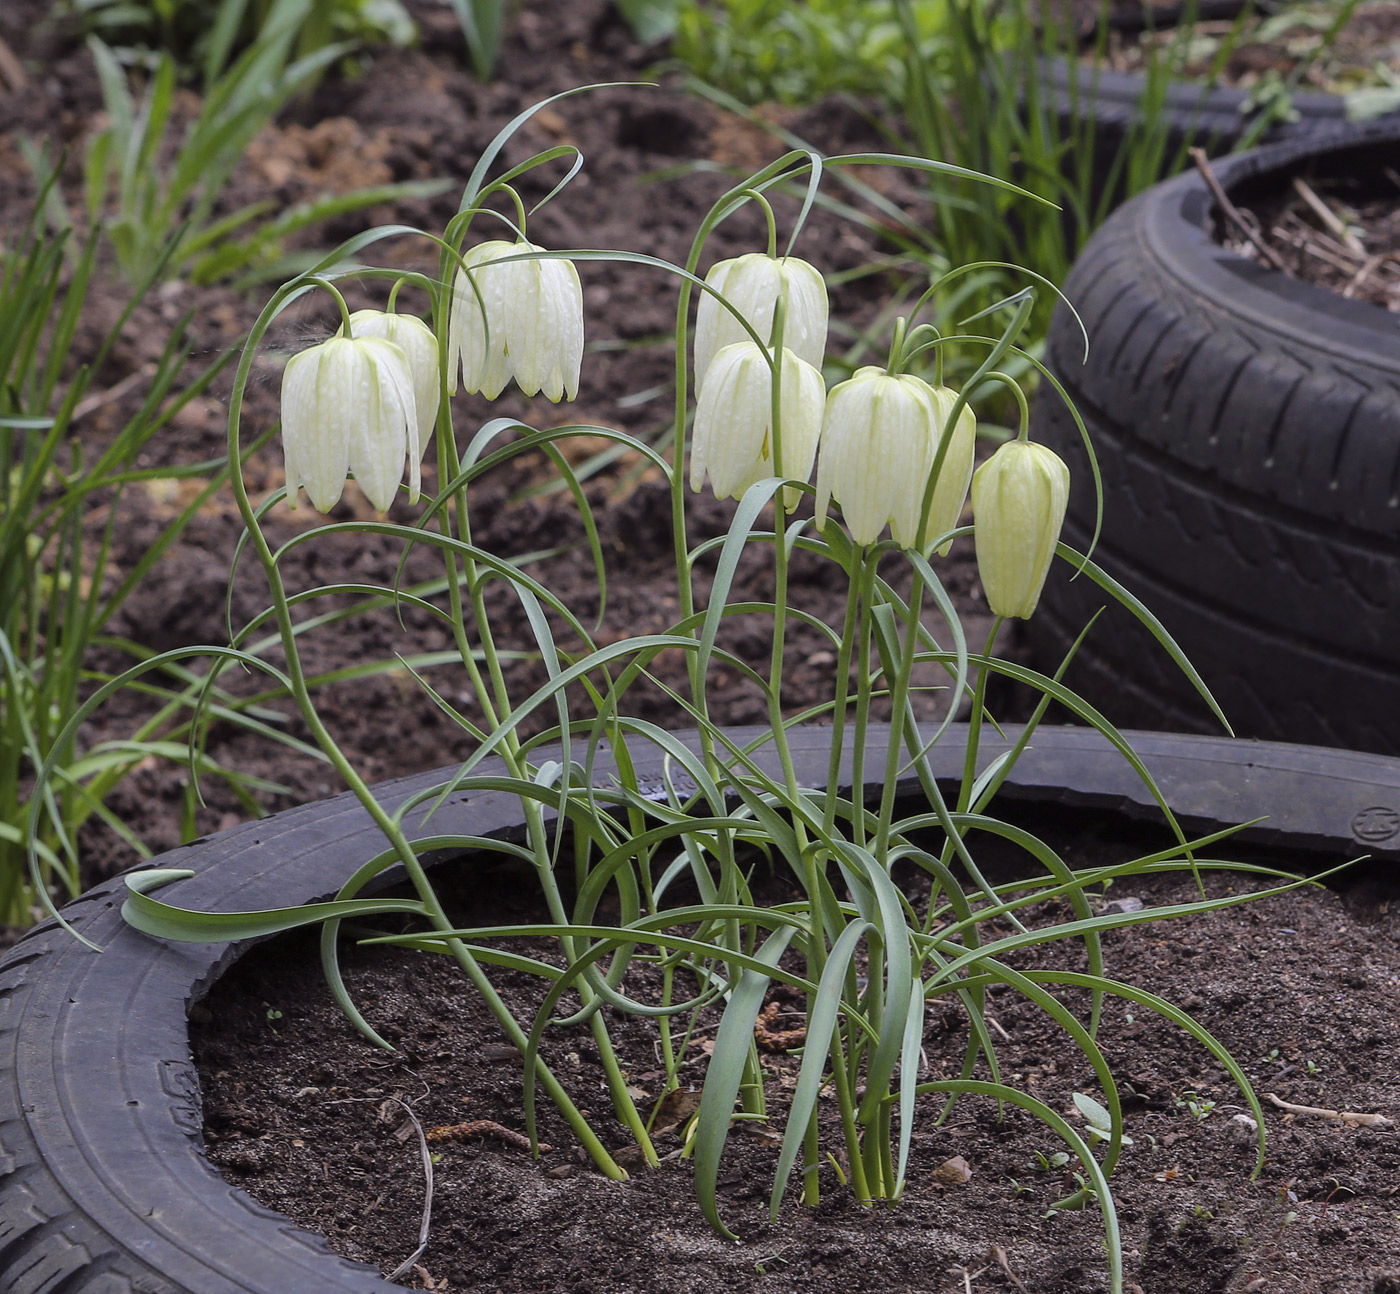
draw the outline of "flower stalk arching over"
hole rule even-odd
[[[813,367],[821,369],[827,341],[829,306],[825,282],[820,272],[807,262],[792,256],[778,258],[762,253],[752,253],[715,263],[704,281],[728,301],[763,340],[769,341],[777,302],[783,299],[785,310],[782,345]],[[709,292],[702,293],[697,312],[694,342],[695,383],[697,395],[702,394],[714,359],[727,346],[752,339],[732,313]]]
[[[325,514],[338,502],[349,473],[376,509],[386,511],[394,501],[408,455],[415,484],[421,453],[413,377],[408,360],[400,347],[381,337],[335,336],[292,357],[284,371],[281,400],[288,506],[295,508],[299,491],[304,486],[314,508]]]
[[[709,381],[699,398],[694,421],[690,473],[691,488],[699,491],[707,474],[716,498],[739,497],[756,481],[776,475],[805,482],[809,481],[820,435],[826,390],[819,370],[784,347],[780,368],[781,466],[776,461],[778,446],[773,431],[773,370],[769,352],[746,341],[723,348],[714,358]],[[789,486],[784,492],[784,502],[790,512],[801,493]]]
[[[1067,466],[1053,450],[1025,439],[1004,443],[974,474],[971,488],[977,563],[982,584],[990,608],[997,616],[1027,618],[1035,612],[1055,549],[1067,507],[1070,478]]]
[[[552,257],[501,262],[502,258],[543,251],[534,243],[490,240],[465,251],[454,280],[449,325],[448,392],[456,393],[459,375],[464,391],[494,400],[513,378],[527,397],[542,393],[551,401],[577,398],[584,340],[582,287],[576,267],[568,259]]]

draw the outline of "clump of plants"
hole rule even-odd
[[[150,709],[118,737],[59,755],[56,743],[90,691],[151,652],[117,633],[114,623],[127,600],[196,515],[227,482],[228,460],[149,466],[182,410],[207,392],[234,356],[226,351],[197,367],[188,352],[190,318],[179,319],[151,370],[138,403],[108,435],[91,435],[92,415],[113,403],[97,379],[119,335],[156,281],[153,273],[133,287],[117,319],[81,365],[74,362],[75,341],[101,263],[102,239],[46,227],[44,213],[53,194],[52,180],[38,192],[28,220],[0,250],[0,925],[27,926],[52,893],[75,898],[84,886],[78,836],[89,821],[102,821],[142,858],[151,852],[111,811],[107,800],[125,776],[145,759],[183,757],[196,698],[236,724],[258,722],[247,707],[222,690],[207,697],[189,670],[159,668],[142,684]],[[195,486],[186,502],[158,531],[140,558],[124,568],[111,556],[128,495],[183,480]],[[258,812],[255,792],[280,789],[263,780],[235,773],[201,752],[192,757],[201,772],[223,778],[247,812]]]
[[[1175,1006],[1108,976],[1101,941],[1109,929],[1204,910],[1209,902],[1095,916],[1085,891],[1130,875],[1200,867],[1213,836],[1106,867],[1072,869],[1044,840],[995,815],[995,796],[1053,699],[1102,732],[1153,790],[1152,775],[1109,721],[1052,678],[998,658],[991,649],[1006,619],[1030,616],[1056,558],[1130,607],[1191,672],[1149,611],[1058,537],[1070,484],[1064,463],[1027,437],[1024,396],[1003,365],[1037,365],[1017,344],[1033,304],[1023,291],[998,304],[998,336],[969,334],[943,304],[974,266],[950,269],[892,324],[886,358],[826,390],[827,289],[819,272],[793,253],[822,182],[834,170],[901,165],[938,177],[956,167],[873,152],[826,159],[794,150],[732,187],[703,218],[684,266],[625,251],[544,249],[533,242],[515,180],[540,166],[564,168],[556,199],[583,160],[562,145],[492,176],[502,147],[539,104],[507,126],[474,168],[455,216],[439,235],[392,226],[365,233],[273,293],[242,350],[229,407],[229,461],[239,461],[245,388],[271,323],[296,299],[325,292],[342,314],[337,333],[286,364],[282,412],[287,484],[255,508],[235,471],[232,488],[247,529],[234,564],[255,559],[270,589],[270,606],[222,646],[165,653],[97,691],[83,713],[144,673],[196,654],[259,671],[287,689],[314,741],[384,833],[384,851],[360,861],[333,901],[263,912],[204,914],[155,896],[189,872],[151,869],[128,877],[127,921],[157,938],[224,941],[320,922],[325,973],[340,1006],[371,1044],[389,1046],[346,991],[338,967],[344,922],[390,913],[411,915],[414,931],[366,938],[451,957],[524,1057],[521,1118],[533,1142],[539,1095],[552,1102],[602,1174],[626,1176],[541,1050],[555,1030],[588,1030],[604,1064],[614,1112],[649,1165],[658,1157],[614,1049],[608,1021],[617,1013],[652,1019],[670,1089],[677,1087],[703,1012],[719,1018],[690,1142],[699,1209],[719,1233],[731,1235],[715,1195],[720,1163],[736,1116],[782,1124],[769,1208],[776,1218],[789,1191],[814,1204],[828,1157],[860,1203],[899,1200],[916,1122],[974,1098],[1022,1107],[1055,1132],[1078,1162],[1084,1187],[1058,1208],[1094,1203],[1102,1211],[1112,1289],[1122,1289],[1120,1244],[1109,1180],[1125,1138],[1117,1084],[1095,1036],[1105,994],[1171,1019],[1225,1064],[1259,1117],[1246,1076],[1216,1041]],[[303,631],[337,587],[287,588],[285,555],[349,530],[437,551],[447,578],[442,598],[383,590],[450,627],[481,720],[468,718],[441,688],[432,695],[472,742],[472,753],[435,788],[389,809],[354,768],[319,713],[302,668]],[[486,476],[520,454],[546,453],[581,509],[604,596],[607,568],[588,501],[562,448],[581,435],[611,439],[653,464],[669,483],[678,616],[667,632],[604,638],[544,583],[473,540],[473,493]],[[691,431],[670,458],[615,429],[575,425],[540,430],[504,417],[459,434],[450,397],[458,388],[493,398],[509,385],[554,401],[575,395],[585,348],[579,267],[605,259],[643,264],[676,289],[676,425]],[[1006,985],[1055,1020],[1099,1081],[1090,1135],[1001,1072],[983,1006],[994,986]],[[508,855],[531,866],[550,914],[544,924],[461,928],[445,908],[422,855],[446,849]],[[805,1051],[790,1099],[765,1089],[754,1026],[775,983],[806,1000]],[[428,810],[444,796],[487,789],[519,797],[521,840],[438,835]],[[798,621],[825,635],[835,661],[829,702],[794,715],[784,706],[784,636]],[[330,522],[272,548],[263,527],[272,508],[336,504],[349,478],[382,511],[406,494],[414,519]],[[938,571],[951,543],[971,533],[994,623],[986,643],[970,645]],[[524,696],[510,685],[486,597],[499,584],[523,607],[548,679]],[[972,1023],[961,1075],[929,1082],[919,1068],[926,1010],[958,1002]],[[1039,690],[1040,700],[1003,755],[984,757],[988,679],[998,673]],[[670,689],[682,734],[632,716],[628,697],[665,652],[685,655],[686,685]],[[742,738],[710,718],[709,687],[719,669],[744,677],[766,703],[768,726]],[[797,551],[823,561],[848,592],[843,623],[829,626],[804,611],[788,578]],[[1019,434],[975,468],[975,418],[966,391],[1001,385],[1022,413]],[[767,246],[701,270],[712,231],[750,204],[767,218]],[[408,237],[430,240],[439,261],[434,275],[353,266],[374,243]],[[687,490],[736,499],[729,530],[713,541],[691,542]],[[500,966],[537,975],[547,990],[537,1013],[517,1019],[491,982]],[[929,760],[962,705],[968,710],[963,778],[941,784]],[[794,771],[793,733],[817,721],[829,753],[827,778],[808,785]],[[749,620],[772,637],[767,666],[753,666],[721,645],[723,626]],[[954,705],[933,725],[917,717],[915,669],[940,668]],[[791,877],[791,898],[768,903],[755,894],[744,853],[756,848]],[[738,562],[755,552],[773,568],[772,599],[739,601],[731,595]],[[977,858],[990,837],[1024,854],[1024,878],[992,884]],[[1084,972],[1035,967],[1035,950],[1066,938],[1083,943]],[[771,193],[796,184],[806,197],[783,245]],[[350,280],[383,285],[384,310],[350,311],[341,288]],[[412,889],[409,898],[363,897],[372,882],[397,865]],[[970,349],[972,375],[961,391],[943,385],[944,356]],[[281,640],[283,665],[247,649],[271,625]],[[928,888],[916,898],[893,879],[904,864],[921,870]],[[420,498],[422,455],[436,452],[438,492]],[[512,951],[517,936],[550,940],[553,957]],[[1061,990],[1087,991],[1093,1007],[1081,1019]],[[707,597],[696,593],[700,563],[714,563]],[[1060,899],[1070,917],[1047,916],[1043,899]],[[909,592],[896,592],[893,570],[906,568]]]

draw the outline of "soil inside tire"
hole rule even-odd
[[[676,1294],[713,1290],[930,1291],[1021,1288],[1041,1294],[1086,1294],[1107,1289],[1099,1212],[1050,1212],[1076,1186],[1054,1135],[1023,1112],[967,1099],[941,1127],[932,1105],[920,1108],[906,1197],[894,1208],[859,1208],[832,1164],[821,1170],[822,1204],[806,1209],[790,1190],[776,1227],[766,1220],[775,1149],[768,1128],[736,1128],[720,1172],[720,1207],[742,1243],[720,1241],[700,1218],[678,1126],[656,1137],[663,1164],[648,1172],[634,1155],[630,1182],[608,1182],[589,1166],[550,1107],[541,1111],[542,1159],[492,1136],[436,1143],[430,1242],[402,1283],[419,1290],[516,1292],[557,1289]],[[483,1121],[520,1132],[520,1059],[444,957],[347,948],[345,974],[353,996],[398,1052],[376,1052],[351,1029],[326,992],[311,940],[289,939],[253,950],[194,1011],[193,1037],[204,1090],[207,1151],[231,1183],[328,1238],[337,1252],[392,1270],[416,1249],[425,1193],[418,1139],[404,1107],[427,1129]],[[1257,1180],[1242,1097],[1208,1053],[1152,1013],[1118,1001],[1107,1008],[1100,1040],[1120,1082],[1132,1141],[1113,1180],[1130,1281],[1143,1291],[1218,1294],[1260,1289],[1315,1294],[1391,1294],[1400,1280],[1400,1136],[1395,1127],[1358,1127],[1265,1104],[1269,1159]],[[1341,890],[1307,888],[1179,923],[1121,930],[1106,941],[1109,974],[1182,1005],[1232,1050],[1259,1091],[1298,1105],[1400,1118],[1400,891],[1391,875],[1356,873]],[[1002,1070],[1055,1108],[1073,1112],[1073,1092],[1096,1093],[1088,1065],[1047,1018],[1006,991],[990,998]],[[452,902],[470,924],[539,918],[531,879],[512,868],[462,862]],[[1102,816],[1058,811],[1055,821],[1029,821],[1077,865],[1120,860],[1161,842]],[[546,1056],[614,1149],[626,1144],[611,1115],[591,1039],[557,1030]],[[664,1084],[650,1026],[616,1016],[610,1021],[630,1083],[648,1110]],[[937,1006],[926,1023],[924,1065],[931,1078],[957,1074],[969,1033],[961,1008]],[[1158,905],[1195,898],[1190,877],[1135,881],[1106,896]],[[778,1130],[800,1057],[766,1051],[772,1123]],[[523,974],[492,974],[514,1009],[531,1013],[540,992]],[[1082,952],[1068,942],[1036,951],[1034,965],[1082,969]],[[1259,888],[1240,873],[1210,873],[1204,883],[1212,896]],[[800,1004],[772,994],[777,1028],[800,1024]],[[704,1077],[703,1047],[681,1073],[687,1087]],[[1012,862],[988,857],[995,878]]]
[[[1400,176],[1392,170],[1389,176],[1329,176],[1309,183],[1297,176],[1294,187],[1255,197],[1240,211],[1251,224],[1247,230],[1233,217],[1217,217],[1217,241],[1247,259],[1276,268],[1303,282],[1334,291],[1345,298],[1376,305],[1400,314]]]

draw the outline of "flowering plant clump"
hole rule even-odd
[[[913,1127],[955,1101],[987,1099],[1028,1109],[1080,1160],[1082,1190],[1061,1206],[1094,1202],[1103,1213],[1112,1289],[1123,1287],[1110,1175],[1126,1138],[1117,1083],[1094,1037],[1103,996],[1117,993],[1176,1022],[1226,1065],[1259,1115],[1248,1080],[1222,1047],[1176,1008],[1105,977],[1102,935],[1159,913],[1094,914],[1085,890],[1136,873],[1202,866],[1199,841],[1084,873],[1029,832],[998,821],[991,805],[1053,698],[1104,733],[1151,788],[1151,774],[1112,725],[1057,682],[992,654],[1001,618],[1032,614],[1053,555],[1125,603],[1182,659],[1149,611],[1057,538],[1069,482],[1060,460],[1026,440],[1024,393],[998,366],[1038,367],[1016,344],[1031,305],[1024,291],[1002,302],[1000,338],[964,336],[941,306],[961,268],[936,280],[893,326],[888,360],[825,386],[826,293],[817,268],[776,248],[775,190],[806,184],[809,211],[821,177],[842,166],[905,165],[938,175],[942,163],[881,155],[786,154],[725,194],[703,220],[684,266],[630,253],[548,251],[527,239],[524,205],[509,181],[570,152],[554,148],[488,183],[491,164],[526,112],[486,152],[445,232],[422,236],[440,257],[436,276],[364,269],[364,250],[403,227],[366,233],[275,293],[248,338],[229,403],[229,456],[239,462],[244,390],[270,323],[305,291],[332,293],[343,316],[340,333],[288,362],[282,395],[288,505],[304,486],[318,510],[334,505],[349,475],[377,509],[399,513],[417,500],[421,454],[432,443],[439,489],[414,521],[332,522],[297,542],[357,528],[442,554],[441,596],[413,601],[454,628],[461,680],[484,718],[474,723],[433,694],[459,721],[472,752],[439,790],[389,810],[338,747],[308,691],[294,609],[337,590],[288,592],[261,523],[279,496],[255,508],[236,472],[233,489],[273,604],[214,654],[209,686],[231,662],[274,673],[294,699],[314,742],[384,833],[384,853],[362,860],[333,901],[302,910],[208,916],[154,896],[186,873],[152,869],[128,877],[127,921],[165,939],[231,939],[319,921],[336,998],[367,1040],[388,1046],[340,983],[336,945],[342,922],[391,911],[415,919],[414,930],[377,939],[450,955],[524,1057],[521,1119],[534,1142],[537,1096],[551,1100],[601,1173],[627,1175],[541,1050],[554,1029],[588,1029],[607,1073],[614,1113],[649,1165],[658,1155],[613,1048],[608,1024],[619,1012],[653,1020],[668,1090],[679,1086],[702,1012],[716,1017],[703,1094],[687,1136],[701,1211],[725,1235],[715,1185],[734,1113],[782,1124],[769,1209],[776,1218],[789,1187],[816,1203],[828,1162],[859,1201],[896,1200],[904,1192]],[[590,506],[560,442],[601,435],[652,463],[670,483],[678,617],[667,633],[601,638],[544,581],[476,547],[469,532],[474,485],[497,463],[544,446],[582,508]],[[498,395],[510,381],[554,401],[577,394],[584,341],[579,264],[611,257],[650,266],[677,290],[675,427],[694,427],[670,452],[599,426],[537,429],[499,417],[459,441],[452,391]],[[456,928],[420,855],[456,847],[529,859],[548,910],[552,960],[495,950],[513,928]],[[988,989],[1005,985],[1056,1022],[1101,1089],[1094,1135],[1087,1139],[1056,1110],[1000,1072],[983,1010]],[[831,701],[816,714],[791,715],[784,703],[783,645],[794,604],[787,569],[799,545],[848,591],[844,623],[819,626],[832,646]],[[801,1070],[779,1117],[753,1044],[765,993],[778,983],[808,1003]],[[520,842],[436,836],[427,810],[438,795],[487,789],[517,793],[526,834]],[[511,688],[482,589],[506,580],[525,609],[549,682],[524,696]],[[994,621],[985,647],[970,646],[939,578],[938,555],[972,532]],[[685,654],[689,689],[675,698],[688,738],[631,716],[628,692],[663,650]],[[958,1002],[973,1022],[962,1075],[935,1081],[919,1063],[927,1007]],[[756,742],[711,722],[706,692],[719,669],[741,672],[762,697],[771,723]],[[994,759],[981,750],[989,677],[999,672],[1039,689],[1042,701]],[[770,247],[700,272],[709,235],[748,202],[767,215]],[[977,427],[971,404],[1002,387],[1022,409],[1022,431],[972,475]],[[687,531],[688,484],[739,500],[723,538],[692,547]],[[718,631],[732,617],[756,618],[773,639],[767,673],[725,653]],[[1012,968],[1006,955],[1065,937],[1083,942],[1087,972]],[[493,966],[538,974],[545,998],[535,1015],[517,1019],[492,984]],[[751,892],[745,846],[781,861],[796,896],[767,907]],[[799,725],[816,717],[830,772],[824,786],[800,784],[791,753]],[[990,884],[976,856],[991,835],[1023,850],[1031,879]],[[746,551],[773,565],[771,601],[732,602],[732,571]],[[942,670],[951,704],[932,726],[916,710],[914,670]],[[347,310],[340,288],[356,276],[370,286],[395,277],[386,312]],[[929,751],[947,739],[962,743],[963,780],[951,786],[935,777]],[[513,240],[476,241],[471,226],[504,206],[519,215]],[[402,863],[413,898],[363,897],[375,875]],[[269,619],[280,636],[286,666],[276,670],[246,645]],[[950,348],[970,348],[969,376],[955,392],[941,376]],[[694,407],[686,367],[691,309],[698,293]],[[648,747],[664,768],[660,792],[635,772]],[[894,880],[901,863],[921,870],[927,886],[916,898]],[[703,599],[693,578],[698,558],[720,550]],[[1088,989],[1094,1006],[1083,1020],[1057,992]],[[677,877],[691,880],[698,901],[678,905],[667,894]],[[637,966],[660,968],[662,992],[635,987]],[[1028,910],[1040,898],[1061,898],[1069,919]],[[395,308],[401,290],[421,297],[423,319]],[[555,869],[570,856],[576,884],[566,894]],[[144,663],[131,676],[194,652],[183,648]],[[526,740],[523,725],[539,716],[547,730]],[[872,721],[877,700],[890,707],[889,724]],[[963,524],[970,477],[975,523]],[[948,623],[940,642],[926,610]],[[594,561],[606,565],[589,517]],[[555,623],[578,641],[557,646]]]

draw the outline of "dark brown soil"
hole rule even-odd
[[[404,1283],[441,1292],[566,1290],[678,1294],[705,1291],[1031,1291],[1035,1294],[1086,1294],[1108,1288],[1098,1211],[1046,1213],[1074,1187],[1056,1137],[1028,1115],[969,1098],[939,1127],[934,1097],[922,1097],[907,1194],[897,1207],[859,1208],[831,1168],[822,1174],[822,1204],[807,1209],[790,1193],[777,1226],[766,1221],[775,1145],[799,1057],[766,1054],[771,1122],[758,1132],[736,1128],[719,1175],[722,1212],[742,1243],[719,1240],[700,1219],[678,1129],[657,1137],[662,1166],[614,1184],[593,1170],[550,1108],[539,1135],[551,1148],[539,1159],[494,1137],[435,1144],[430,1242]],[[310,943],[287,941],[276,954],[250,955],[197,1010],[194,1038],[206,1096],[206,1141],[214,1163],[256,1199],[329,1236],[336,1250],[391,1271],[416,1250],[426,1191],[417,1136],[402,1107],[407,1104],[424,1128],[487,1120],[520,1132],[520,1059],[445,958],[380,951],[347,953],[351,994],[400,1050],[390,1057],[358,1039],[328,996]],[[1267,1102],[1268,1161],[1257,1179],[1243,1099],[1216,1061],[1172,1026],[1121,1002],[1108,1006],[1100,1039],[1122,1086],[1130,1146],[1112,1182],[1123,1231],[1128,1289],[1150,1294],[1393,1294],[1400,1276],[1400,1132],[1287,1113]],[[1181,1004],[1233,1051],[1259,1092],[1299,1105],[1400,1117],[1400,892],[1391,881],[1340,893],[1312,888],[1188,921],[1116,933],[1106,945],[1109,974]],[[1009,991],[991,998],[1003,1075],[1073,1116],[1072,1093],[1096,1094],[1090,1068],[1055,1024]],[[591,1038],[559,1029],[547,1056],[612,1148],[627,1144],[610,1112]],[[472,893],[461,914],[469,924],[539,920],[530,877],[464,862]],[[645,1112],[661,1094],[663,1076],[647,1025],[613,1017],[624,1068]],[[925,1077],[955,1077],[969,1035],[961,1008],[937,1006],[925,1027]],[[1101,822],[1061,824],[1081,832],[1071,862],[1122,861],[1129,844]],[[1157,905],[1194,898],[1190,879],[1160,879],[1109,892]],[[519,974],[492,976],[515,1007],[530,1014],[541,993]],[[1082,952],[1056,943],[1023,963],[1083,969]],[[1207,879],[1212,895],[1250,888],[1237,872]],[[773,994],[780,1027],[801,1023],[783,992]],[[686,1083],[704,1079],[704,1054],[683,1069]]]

